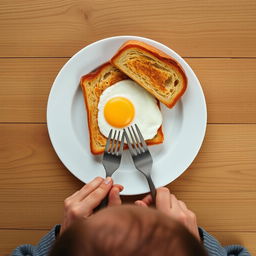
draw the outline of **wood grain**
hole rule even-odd
[[[206,99],[208,114],[208,122],[213,123],[256,123],[256,75],[255,71],[256,67],[256,59],[217,59],[213,58],[209,59],[196,59],[186,58],[187,61],[197,75],[201,83]]]
[[[179,199],[185,201],[189,208],[197,214],[198,224],[210,231],[231,231],[235,232],[242,231],[250,232],[255,231],[256,227],[255,211],[256,211],[256,192],[232,192],[234,193],[208,192],[203,193],[201,192],[177,192],[172,188],[172,192],[176,194]],[[0,226],[5,229],[20,228],[47,229],[58,223],[61,223],[63,218],[63,201],[67,196],[67,192],[63,190],[51,189],[40,191],[30,189],[18,188],[17,189],[7,190],[0,189],[1,193],[0,200],[2,210],[0,214],[1,218],[0,222]],[[137,200],[142,197],[136,197]],[[124,202],[127,200],[124,197]]]
[[[205,139],[199,154],[190,167],[180,178],[174,181],[172,185],[174,186],[176,191],[198,191],[202,192],[211,191],[235,192],[244,191],[256,191],[256,175],[255,171],[256,157],[256,146],[255,142],[256,138],[256,126],[252,124],[250,125],[230,125],[208,125]]]
[[[53,82],[58,72],[68,59],[23,59],[0,59],[0,75],[1,79],[0,94],[0,122],[46,122],[46,109],[48,97]]]
[[[18,246],[22,244],[29,244],[36,245],[39,241],[48,231],[49,230],[0,230],[0,241],[1,239],[0,248],[1,256],[9,256],[12,251]]]
[[[256,92],[256,72],[256,59],[215,59],[185,58],[196,73],[201,82],[206,98],[208,110],[208,123],[256,123],[256,102],[255,98]],[[55,77],[68,58],[49,58],[45,59],[39,58],[28,59],[20,58],[18,59],[0,59],[0,75],[1,79],[0,94],[0,122],[46,122],[46,109],[49,92]]]
[[[119,35],[137,35],[151,38],[159,41],[167,45],[183,56],[211,57],[218,56],[232,57],[237,56],[251,57],[256,55],[256,2],[252,0],[238,1],[224,1],[220,0],[212,1],[197,0],[193,1],[185,0],[181,1],[175,0],[171,2],[167,0],[151,1],[135,1],[115,0],[110,2],[101,0],[93,1],[71,0],[39,1],[19,0],[2,0],[0,7],[0,28],[1,32],[0,47],[0,56],[71,56],[80,49],[92,42],[107,37]]]
[[[220,241],[223,246],[227,246],[233,244],[237,244],[242,245],[246,248],[247,248],[251,255],[256,255],[256,249],[255,245],[256,237],[255,238],[256,233],[254,232],[211,232],[212,236],[213,235]]]
[[[1,255],[4,256],[10,255],[10,252],[19,245],[27,243],[31,244],[36,245],[42,236],[49,232],[46,230],[0,230],[0,238],[1,242],[0,247]],[[213,235],[216,236],[223,245],[240,244],[246,247],[252,255],[256,255],[256,249],[254,245],[256,238],[256,232],[212,232]]]
[[[216,191],[227,192],[245,192],[255,191],[256,177],[255,167],[256,161],[256,146],[255,142],[256,134],[256,125],[208,125],[206,136],[202,147],[199,154],[187,171],[180,177],[172,183],[175,191],[200,192],[212,192]],[[0,127],[1,140],[0,149],[0,164],[1,174],[0,187],[4,189],[13,189],[21,187],[25,184],[27,189],[37,189],[38,187],[42,189],[61,189],[70,193],[81,185],[65,168],[58,158],[53,149],[49,139],[46,125],[42,124],[2,124]],[[70,180],[76,181],[73,188]]]
[[[208,110],[208,126],[205,140],[198,156],[186,172],[173,182],[167,186],[197,214],[198,222],[215,236],[225,245],[236,243],[246,246],[252,254],[256,254],[255,242],[256,238],[256,174],[255,170],[256,162],[256,72],[256,0],[229,0],[225,1],[183,0],[135,1],[115,0],[111,1],[95,0],[36,0],[1,0],[0,11],[0,141],[0,255],[7,255],[18,245],[24,243],[36,243],[49,228],[61,222],[63,211],[63,200],[83,185],[67,171],[56,155],[49,140],[46,125],[46,105],[51,86],[59,70],[72,55],[85,46],[99,39],[119,35],[135,35],[147,37],[164,43],[185,58],[198,76],[205,94]],[[128,203],[138,197],[125,197],[124,201]]]
[[[255,142],[256,134],[256,125],[209,125],[203,147],[195,161],[186,172],[169,186],[170,190],[187,203],[189,207],[195,211],[198,217],[199,224],[212,231],[256,231],[255,213],[256,209],[256,175],[255,171],[256,157],[256,146]],[[42,124],[1,124],[0,129],[1,138],[0,153],[1,157],[0,162],[1,177],[0,184],[0,206],[5,211],[0,211],[0,228],[49,228],[53,225],[60,222],[62,218],[63,204],[64,199],[82,186],[82,183],[72,176],[62,165],[51,147],[48,137],[46,125]]]

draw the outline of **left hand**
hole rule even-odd
[[[156,200],[156,208],[163,213],[169,216],[170,217],[175,219],[182,224],[200,241],[200,237],[197,224],[196,215],[191,210],[187,208],[186,204],[182,201],[177,199],[174,194],[171,194],[168,188],[164,187],[161,187],[157,189]],[[152,202],[153,201],[151,195],[147,195],[141,200],[137,200],[135,203],[136,205],[144,207],[148,207]]]
[[[64,218],[63,223],[61,226],[60,234],[65,230],[75,221],[82,218],[86,218],[92,215],[93,211],[101,202],[108,195],[108,206],[120,205],[122,203],[119,194],[119,192],[123,190],[123,186],[117,184],[113,185],[113,181],[109,176],[105,179],[101,178],[102,177],[98,177],[93,180],[84,186],[78,191],[69,197],[65,199],[64,204]]]

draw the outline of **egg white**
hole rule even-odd
[[[106,103],[112,98],[118,97],[122,97],[126,98],[133,104],[135,111],[134,119],[128,126],[132,125],[136,123],[138,126],[145,140],[151,139],[156,135],[158,130],[162,123],[162,115],[157,104],[156,99],[143,88],[135,82],[131,80],[122,80],[109,87],[104,91],[100,97],[98,107],[98,125],[101,133],[107,138],[111,129],[120,130],[121,132],[124,128],[119,128],[113,127],[105,120],[104,113],[104,108]]]

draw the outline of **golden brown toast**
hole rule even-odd
[[[122,80],[129,79],[125,74],[108,62],[102,65],[92,72],[82,77],[80,83],[83,93],[87,112],[88,126],[90,138],[90,146],[92,154],[99,154],[103,153],[106,143],[107,138],[103,135],[101,133],[98,126],[98,107],[99,99],[103,91],[110,86]],[[145,141],[150,145],[162,143],[164,138],[161,125],[157,134],[153,139]]]
[[[165,53],[154,47],[143,42],[131,40],[123,44],[116,54],[111,58],[111,63],[143,87],[150,93],[169,108],[173,107],[186,90],[187,84],[187,78],[181,66],[172,58]]]

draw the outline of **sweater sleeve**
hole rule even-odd
[[[203,228],[199,228],[199,231],[201,239],[205,248],[208,253],[209,256],[251,256],[249,252],[243,246],[239,245],[232,245],[224,247],[211,235],[204,230]]]
[[[55,242],[56,236],[59,232],[60,228],[60,225],[56,225],[55,227],[50,230],[50,232],[45,235],[39,242],[36,246],[30,245],[32,244],[26,244],[18,246],[12,253],[11,255],[14,256],[47,256],[54,242]]]

